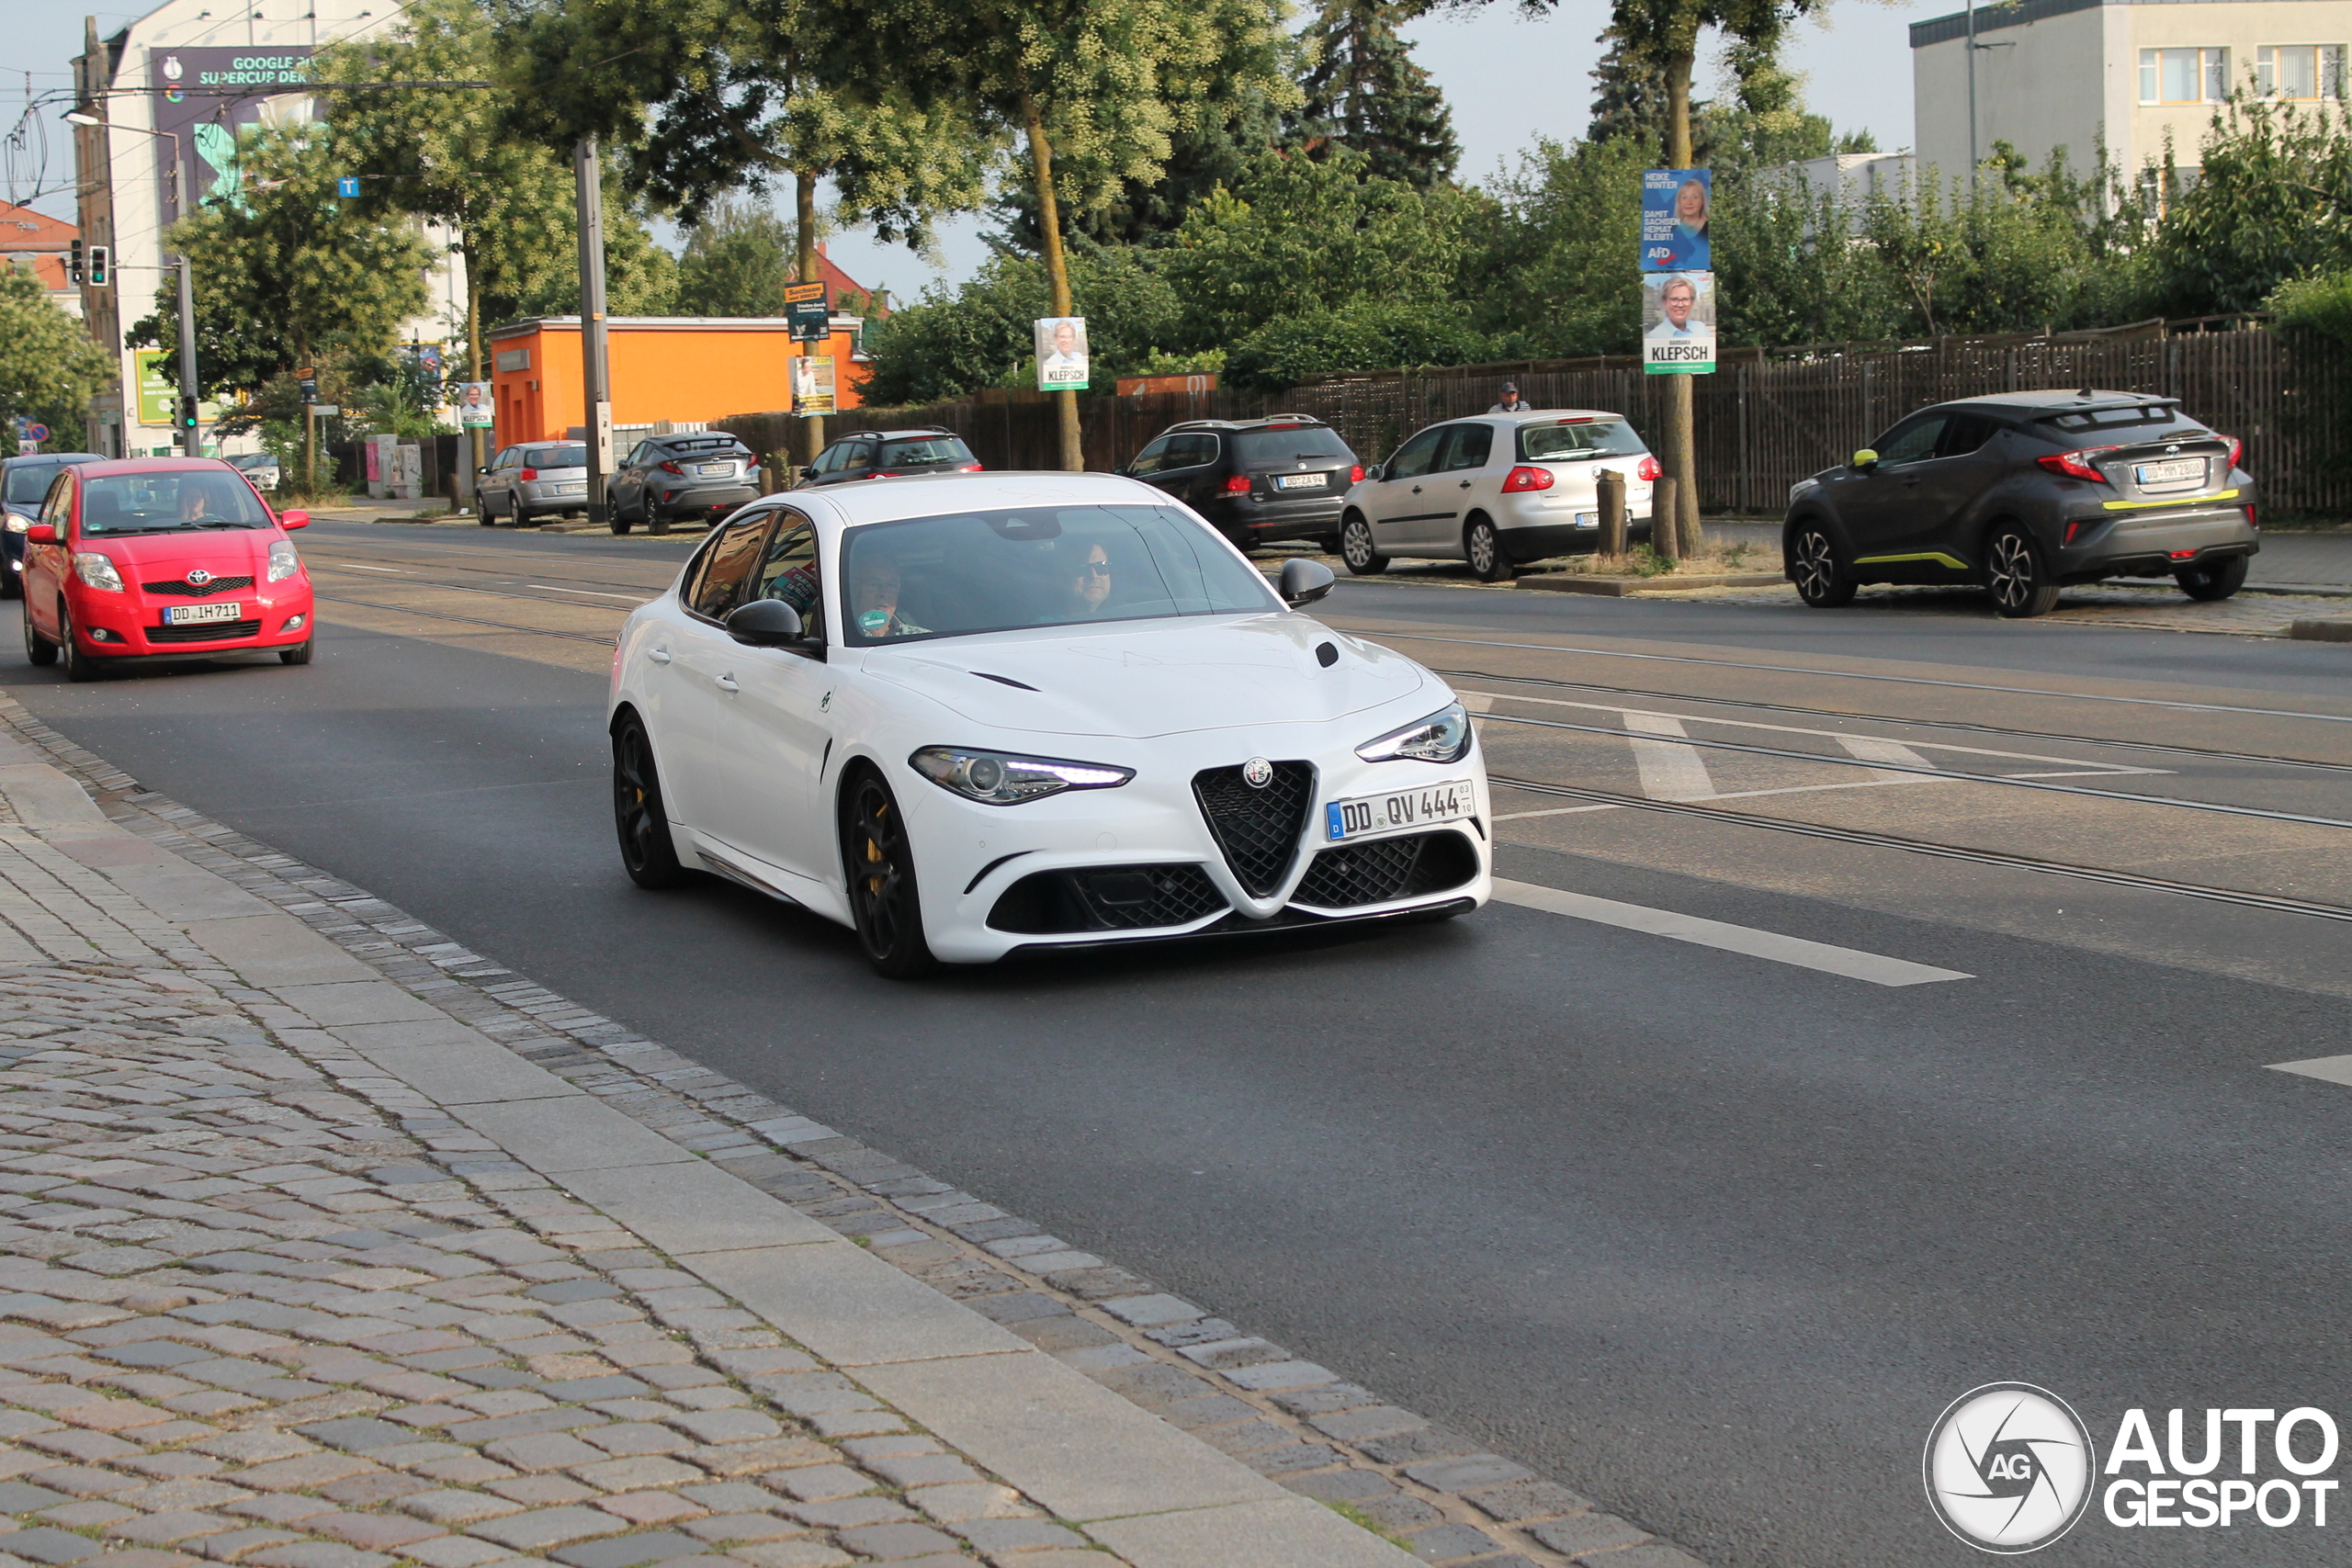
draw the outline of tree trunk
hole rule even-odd
[[[1044,255],[1049,287],[1050,314],[1060,317],[1074,315],[1062,240],[1050,149],[1038,106],[1024,85],[1020,98],[1031,157]],[[1076,390],[1064,389],[1054,392],[1058,412],[1061,468],[1079,472],[1085,468]]]
[[[1674,515],[1662,515],[1659,508],[1653,506],[1652,547],[1659,555],[1680,559],[1688,544],[1695,551],[1699,541],[1693,378],[1687,373],[1667,377],[1668,400],[1665,431],[1668,449],[1666,471],[1676,479]],[[1669,167],[1679,169],[1691,166],[1690,88],[1696,38],[1680,41],[1665,54],[1668,95],[1667,161]]]
[[[817,200],[818,173],[805,168],[796,170],[796,270],[798,282],[813,282],[820,280],[818,254]],[[814,463],[824,448],[824,419],[820,415],[801,419],[801,463],[804,468]],[[814,354],[818,345],[814,342],[804,346],[803,353]],[[836,367],[837,384],[841,367]]]

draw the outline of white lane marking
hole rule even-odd
[[[1746,927],[1499,878],[1493,880],[1494,897],[1503,902],[1894,987],[1969,978],[1972,975]]]
[[[397,569],[386,567],[363,565],[355,563],[328,560],[318,563],[333,569],[343,570],[354,570],[406,574],[406,569]]]
[[[1882,776],[1822,784],[1721,793],[1706,797],[1714,800],[1733,800],[1788,795],[1909,785],[1951,784],[1966,781],[1905,774],[1889,774]],[[1590,811],[1627,809],[1611,802],[1594,805],[1497,815],[1494,820],[1500,821]]]
[[[2352,1055],[2336,1055],[2269,1065],[2267,1069],[2310,1077],[2352,1088]]]
[[[1893,762],[1918,769],[1935,769],[1937,765],[1907,745],[1896,740],[1880,738],[1840,735],[1836,738],[1842,749],[1857,760]],[[1879,779],[1909,778],[1918,775],[1897,773],[1881,772],[1873,775]]]
[[[1630,741],[1640,776],[1643,793],[1653,800],[1690,801],[1714,797],[1716,791],[1702,757],[1694,746],[1636,738]],[[1657,736],[1688,739],[1680,719],[1668,716],[1628,711],[1623,714],[1625,728],[1633,736]]]
[[[1475,714],[1486,714],[1491,711],[1495,699],[1493,694],[1482,693],[1462,693],[1456,694],[1467,710]]]
[[[605,592],[554,585],[526,583],[526,587],[571,593],[627,600],[634,604],[647,603],[651,596]]]

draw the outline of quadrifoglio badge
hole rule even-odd
[[[2101,1464],[2087,1426],[2058,1395],[2027,1383],[1996,1383],[1971,1390],[1949,1405],[1929,1431],[1922,1472],[1929,1505],[1939,1521],[1962,1540],[1990,1553],[2018,1554],[2034,1551],[2064,1536],[2089,1513],[2095,1497],[2105,1526],[2122,1529],[2328,1528],[2340,1445],[2335,1419],[2318,1407],[2170,1409],[2152,1420],[2148,1409],[2125,1410]]]

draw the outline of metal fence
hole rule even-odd
[[[1972,338],[1885,346],[1817,345],[1792,349],[1729,351],[1716,374],[1695,378],[1702,506],[1712,514],[1777,515],[1792,483],[1842,460],[1906,413],[1939,401],[1997,392],[2087,388],[2179,397],[2189,414],[2244,440],[2270,514],[2283,518],[2352,513],[2352,350],[2333,340],[2235,321],[2143,324],[2103,332]],[[1295,411],[1327,420],[1366,460],[1384,456],[1413,431],[1441,420],[1486,412],[1508,379],[1536,407],[1619,411],[1653,442],[1665,409],[1663,378],[1646,377],[1634,355],[1366,373],[1328,378],[1274,395],[1228,389],[1139,397],[1082,396],[1080,400],[1087,467],[1117,468],[1168,425],[1190,418],[1247,418]],[[858,411],[849,417],[862,426],[941,425],[959,433],[989,468],[1057,468],[1058,434],[1049,394],[992,391],[922,408]]]

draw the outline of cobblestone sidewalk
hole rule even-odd
[[[0,1228],[0,1252],[49,1258],[40,1295],[103,1305],[109,1320],[65,1325],[0,1312],[45,1336],[29,1359],[78,1358],[40,1385],[136,1391],[181,1478],[314,1510],[295,1519],[211,1491],[143,1506],[140,1460],[98,1461],[121,1484],[88,1495],[115,1515],[50,1518],[44,1498],[9,1506],[66,1552],[123,1542],[288,1568],[467,1568],[528,1552],[580,1568],[639,1568],[688,1553],[719,1553],[750,1568],[867,1558],[1219,1567],[1408,1560],[1340,1519],[1341,1513],[1403,1542],[1420,1562],[1696,1568],[1695,1560],[1551,1482],[1144,1280],[552,995],[364,893],[152,795],[0,698],[0,725],[81,779],[119,828],[55,772],[0,765],[0,796],[22,801],[35,773],[71,792],[47,808],[85,828],[0,827],[0,1000],[25,986],[18,1032],[40,1025],[39,1047],[0,1074],[0,1171],[47,1179]],[[243,1479],[262,1459],[212,1451],[172,1417],[307,1445],[282,1458],[356,1467],[272,1493]],[[966,1370],[1045,1363],[1064,1383],[993,1389],[994,1405],[909,1371],[962,1359]],[[284,927],[258,958],[206,899],[137,880],[178,869]],[[788,1263],[707,1216],[763,1204],[801,1251]],[[215,1296],[263,1311],[362,1320],[341,1337],[278,1317],[227,1317]],[[816,1236],[876,1269],[846,1292],[808,1245]],[[1065,1473],[1087,1453],[1117,1450],[1134,1473],[1106,1484]],[[201,1515],[187,1536],[136,1535],[130,1517]],[[797,1269],[836,1292],[814,1308],[778,1281]],[[111,1362],[88,1333],[124,1345],[178,1361]],[[26,1437],[25,1481],[60,1495]],[[245,1382],[205,1382],[216,1358],[252,1371]],[[190,1338],[199,1329],[268,1336],[268,1345]],[[876,1314],[918,1348],[876,1344]],[[178,1407],[226,1393],[252,1405]],[[52,985],[84,1010],[52,1012]]]

